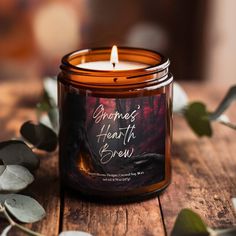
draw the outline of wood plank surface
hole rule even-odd
[[[27,226],[47,236],[57,236],[60,230],[80,230],[92,233],[95,236],[145,235],[162,236],[170,233],[179,210],[186,207],[192,209],[199,213],[211,227],[228,227],[236,224],[236,216],[232,208],[231,198],[236,196],[236,132],[219,124],[213,124],[214,134],[212,138],[197,138],[186,124],[182,117],[174,116],[174,137],[172,161],[172,182],[165,192],[158,197],[138,203],[114,205],[105,205],[88,202],[81,200],[74,194],[64,193],[60,202],[60,196],[58,172],[58,154],[41,154],[41,166],[37,173],[36,180],[25,192],[39,201],[46,209],[47,215],[44,220]],[[40,99],[41,83],[37,80],[24,81],[0,82],[0,137],[1,141],[19,136],[19,127],[25,120],[36,119],[34,110],[36,102]],[[191,99],[205,101],[213,110],[222,98],[228,87],[219,85],[190,83],[185,82],[183,85]],[[228,114],[236,123],[235,103]],[[6,221],[0,220],[0,231],[6,225]],[[22,235],[15,231],[10,234],[15,236]]]
[[[93,235],[108,235],[112,236],[131,235],[164,235],[164,230],[159,205],[158,198],[138,203],[115,205],[105,205],[87,202],[81,200],[77,197],[66,194],[64,203],[63,230],[80,230],[91,233]]]
[[[213,124],[213,138],[200,138],[196,137],[181,117],[175,117],[174,122],[174,139],[172,161],[172,182],[168,189],[160,196],[160,200],[164,218],[164,221],[168,235],[171,231],[177,214],[182,208],[189,208],[199,213],[211,227],[216,227],[226,228],[236,224],[236,219],[234,210],[232,205],[231,198],[236,196],[236,147],[235,143],[236,139],[236,132],[219,124]],[[185,83],[184,86],[190,97],[190,100],[197,101],[195,100],[205,101],[210,110],[214,110],[221,100],[229,86],[208,86],[196,84],[191,84]],[[234,103],[230,109],[229,115],[236,123],[235,105]]]

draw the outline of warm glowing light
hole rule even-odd
[[[110,62],[113,66],[113,67],[117,66],[115,65],[118,64],[119,60],[118,59],[118,50],[116,45],[115,44],[112,48],[111,52],[110,61]]]

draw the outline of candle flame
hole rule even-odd
[[[114,69],[115,67],[115,65],[119,62],[118,57],[118,50],[116,45],[115,44],[112,48],[111,52],[110,61],[110,62],[113,66]]]

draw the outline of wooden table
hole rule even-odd
[[[56,236],[61,230],[77,230],[86,231],[96,236],[143,235],[169,235],[178,212],[183,208],[190,208],[199,213],[211,227],[228,227],[236,224],[236,218],[231,201],[231,197],[236,197],[236,132],[219,124],[213,124],[214,134],[212,138],[197,138],[187,125],[182,117],[174,117],[174,138],[172,162],[172,182],[165,192],[158,197],[142,202],[123,205],[101,205],[80,200],[79,197],[60,190],[58,174],[58,153],[41,155],[41,166],[37,173],[36,181],[25,192],[39,201],[46,208],[47,216],[42,221],[26,226],[48,236]],[[17,81],[0,81],[0,120],[1,140],[5,140],[19,135],[18,131],[21,124],[28,119],[36,120],[34,108],[37,101],[39,101],[42,87],[39,80],[19,80]],[[205,100],[209,108],[215,108],[227,90],[228,86],[199,83],[183,83],[183,85],[192,100]],[[234,104],[229,115],[236,121],[236,114],[233,114]],[[2,230],[6,222],[1,220],[0,225]],[[18,231],[10,235],[22,235]]]

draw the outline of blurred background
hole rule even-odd
[[[69,52],[82,48],[88,48],[114,45],[139,47],[157,50],[171,59],[171,70],[177,80],[206,80],[223,83],[236,81],[236,29],[235,25],[236,19],[236,0],[199,0],[195,1],[183,0],[122,0],[116,1],[104,0],[0,0],[0,80],[27,78],[42,78],[47,75],[54,75],[58,74],[61,57]]]

